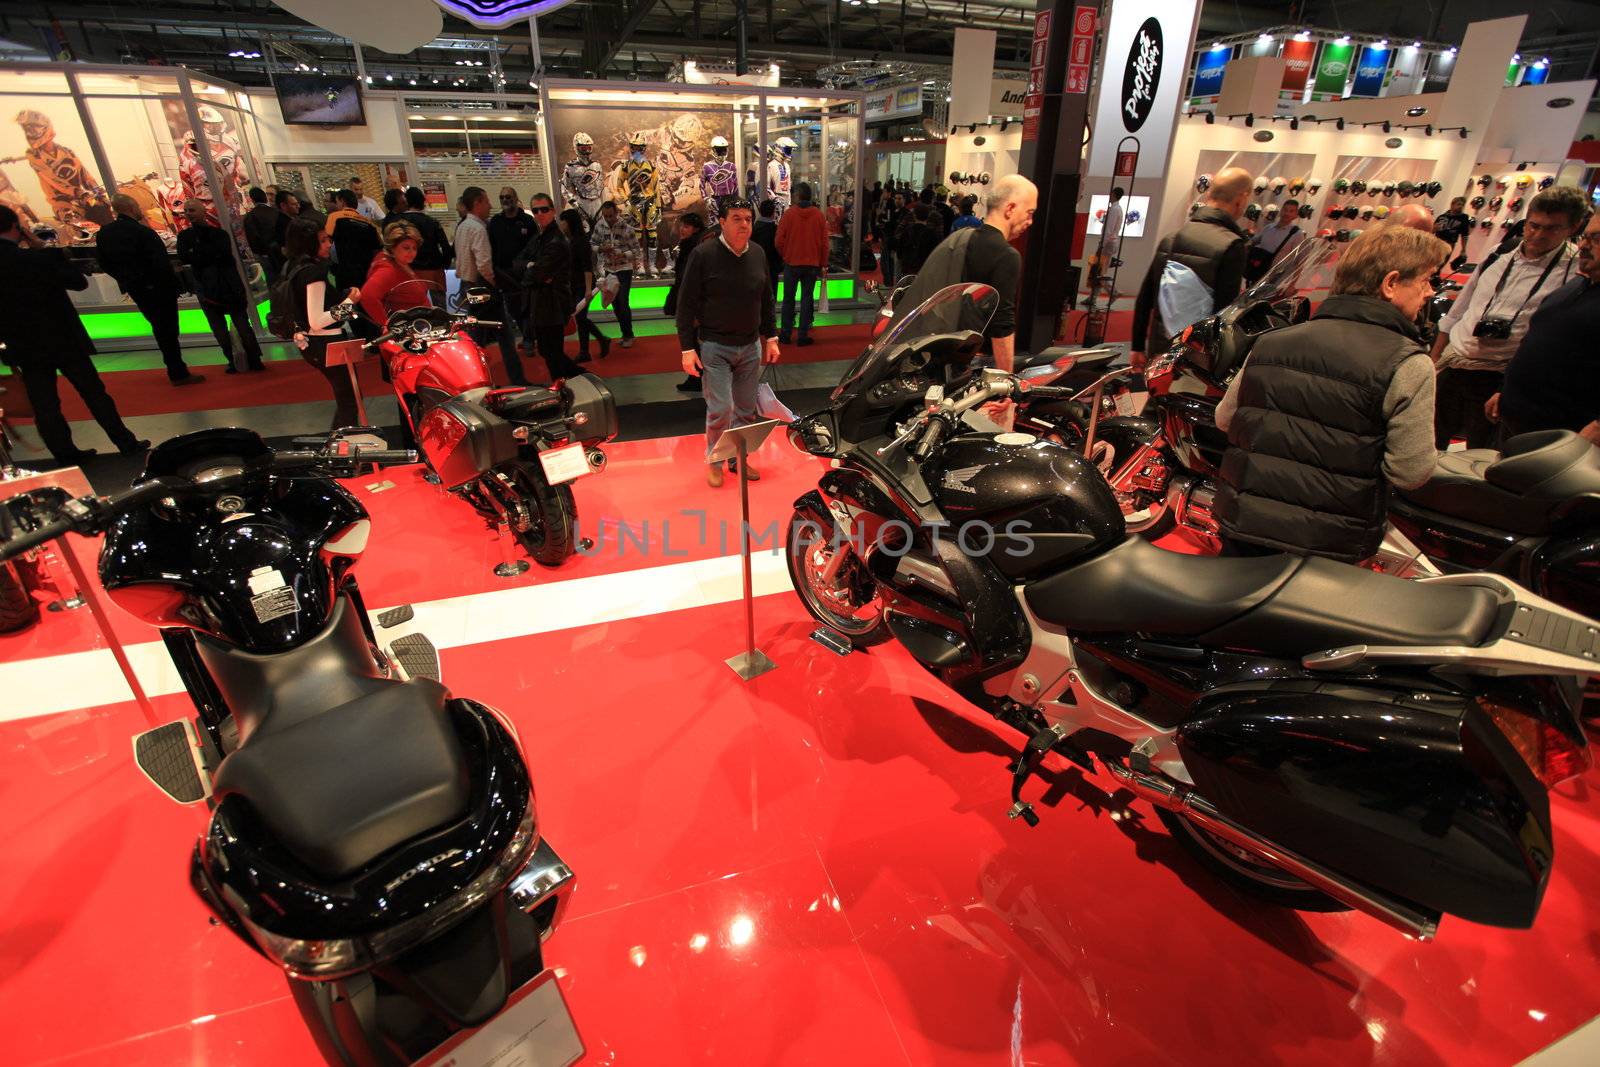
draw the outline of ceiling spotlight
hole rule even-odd
[[[1345,44],[1351,42],[1351,38],[1348,34],[1340,36],[1337,40],[1337,43]]]
[[[1520,62],[1521,58],[1520,53],[1514,53],[1512,60],[1514,62]]]
[[[1305,30],[1301,30],[1294,35],[1294,39],[1298,41],[1305,41],[1310,40],[1310,32]]]
[[[1376,47],[1381,49],[1386,48],[1389,44],[1389,39],[1381,39],[1376,43]]]
[[[385,75],[385,80],[391,82],[393,81],[393,77],[392,73]]]
[[[1457,54],[1458,50],[1457,46],[1451,46],[1446,50],[1446,54],[1453,55]]]
[[[1274,36],[1269,33],[1261,33],[1256,40],[1261,43],[1266,43],[1274,40]]]
[[[415,86],[417,83],[417,78],[409,78],[409,84]]]
[[[1410,47],[1414,49],[1420,48],[1421,44],[1420,40],[1414,40]]]

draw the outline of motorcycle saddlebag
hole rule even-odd
[[[513,425],[478,404],[466,399],[456,398],[437,405],[423,419],[417,434],[420,446],[444,487],[453,490],[463,487],[499,465],[518,456],[518,443],[513,434]]]
[[[572,441],[599,442],[611,440],[618,433],[618,419],[614,397],[598,376],[589,373],[565,380],[564,387],[572,398],[566,420],[570,430]]]
[[[1214,693],[1178,731],[1177,742],[1198,793],[1248,829],[1356,880],[1429,909],[1490,925],[1528,928],[1537,913],[1554,855],[1546,790],[1476,699],[1443,692],[1416,694],[1310,681],[1284,681]]]

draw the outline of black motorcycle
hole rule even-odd
[[[192,853],[191,885],[218,920],[287,974],[292,995],[326,1060],[340,1065],[410,1064],[457,1031],[479,1025],[500,1011],[510,993],[542,972],[542,948],[570,894],[573,875],[539,833],[527,763],[514,728],[496,709],[453,694],[440,683],[437,652],[419,632],[396,637],[381,648],[377,629],[400,631],[415,615],[409,606],[388,611],[372,626],[352,572],[370,536],[370,520],[358,500],[334,480],[374,463],[414,462],[414,453],[363,450],[339,433],[316,451],[274,451],[247,429],[210,429],[171,439],[150,453],[142,476],[126,493],[67,500],[50,521],[0,546],[1,560],[68,532],[105,536],[98,569],[108,597],[156,627],[194,704],[197,717],[164,724],[133,739],[138,767],[174,801],[209,804],[211,822]]]
[[[1012,771],[1012,817],[1038,822],[1022,788],[1052,751],[1092,771],[1097,761],[1119,784],[1152,803],[1171,832],[1211,870],[1278,903],[1297,908],[1355,907],[1417,938],[1430,938],[1444,913],[1491,925],[1528,926],[1535,918],[1554,857],[1546,789],[1584,770],[1590,757],[1576,713],[1580,680],[1600,667],[1600,634],[1590,622],[1494,574],[1406,581],[1333,562],[1285,555],[1221,559],[1168,553],[1127,532],[1111,489],[1079,453],[1026,433],[972,433],[962,422],[973,410],[1023,391],[1016,375],[969,368],[996,298],[988,286],[960,285],[942,290],[854,361],[824,411],[796,422],[791,437],[806,450],[833,461],[816,489],[797,500],[786,544],[791,577],[802,602],[844,652],[893,639],[958,694],[1028,736]]]

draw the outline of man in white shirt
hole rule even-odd
[[[1261,269],[1262,276],[1275,263],[1280,261],[1306,236],[1299,226],[1299,201],[1291,197],[1283,202],[1279,213],[1271,224],[1260,228],[1251,240],[1252,245],[1263,250],[1269,258]]]
[[[378,201],[364,193],[363,182],[359,176],[350,176],[348,187],[357,197],[357,212],[375,225],[380,225],[384,217],[384,212]]]
[[[489,302],[478,306],[477,317],[498,322],[498,345],[509,383],[523,387],[529,384],[522,367],[506,315],[506,307],[498,288],[486,220],[491,212],[489,196],[483,188],[472,186],[463,191],[459,202],[466,212],[454,234],[456,269],[461,286],[480,285],[488,287],[493,294]],[[489,338],[475,331],[479,345],[486,345]]]
[[[1438,370],[1435,431],[1436,447],[1444,451],[1455,436],[1465,437],[1468,448],[1492,447],[1497,432],[1484,413],[1485,402],[1501,390],[1505,369],[1527,333],[1529,320],[1544,298],[1570,281],[1577,268],[1575,253],[1568,242],[1588,213],[1584,193],[1567,185],[1540,191],[1530,204],[1522,243],[1515,251],[1485,260],[1442,319],[1431,353]]]

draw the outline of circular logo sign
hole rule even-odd
[[[1403,143],[1402,139],[1397,137],[1391,137],[1385,141],[1386,148],[1397,149],[1401,147]]]
[[[1137,132],[1149,117],[1160,78],[1164,56],[1163,38],[1157,18],[1151,17],[1146,19],[1134,36],[1126,63],[1121,95],[1121,116],[1124,127],[1130,133]]]
[[[1346,61],[1336,59],[1332,59],[1323,63],[1321,69],[1321,73],[1328,77],[1340,77],[1346,74],[1349,68]]]
[[[1079,35],[1088,35],[1094,32],[1096,15],[1093,7],[1081,6],[1077,9],[1075,20],[1075,33]]]
[[[1264,143],[1271,141],[1274,137],[1273,131],[1268,130],[1259,130],[1254,133],[1253,137],[1255,141]]]
[[[1568,107],[1573,105],[1575,99],[1568,97],[1557,97],[1546,102],[1547,107],[1556,109]]]

